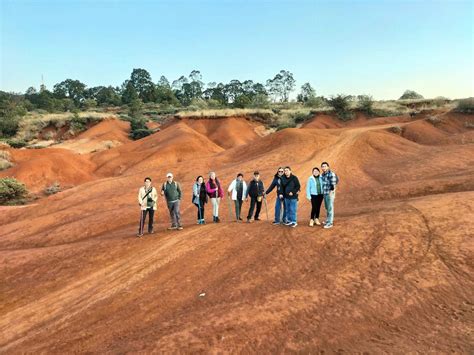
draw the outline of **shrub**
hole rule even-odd
[[[426,120],[434,126],[435,126],[439,125],[442,121],[442,119],[437,116],[428,116]]]
[[[17,133],[19,126],[20,117],[15,115],[7,114],[6,115],[0,116],[0,136],[9,137],[13,136]]]
[[[323,97],[319,96],[317,97],[310,97],[304,104],[305,106],[315,108],[323,107],[326,103],[326,102]]]
[[[7,177],[5,178],[0,178],[0,205],[6,205],[21,204],[25,203],[26,198],[28,194],[28,192],[25,186],[14,178]]]
[[[133,140],[137,140],[148,136],[152,134],[153,133],[152,130],[151,130],[147,128],[139,128],[141,129],[136,129],[131,131],[129,135]]]
[[[465,113],[471,114],[474,113],[474,98],[472,97],[470,98],[462,99],[458,101],[457,106],[455,110],[456,112]]]
[[[84,131],[87,127],[88,119],[85,117],[83,117],[79,116],[78,112],[75,112],[70,122],[70,127],[71,129],[74,133]]]
[[[403,94],[399,99],[399,100],[412,99],[423,99],[424,97],[416,92],[411,90],[406,90]]]
[[[341,120],[345,121],[349,120],[353,118],[353,114],[350,110],[350,104],[351,96],[339,94],[339,95],[331,97],[328,101],[329,106],[333,108],[337,115]]]
[[[25,140],[19,139],[10,139],[6,141],[10,146],[17,149],[22,148],[26,146],[27,146],[27,142]]]
[[[389,131],[396,134],[400,134],[399,135],[403,133],[403,129],[399,126],[393,126],[389,128]]]
[[[61,191],[61,187],[59,183],[58,182],[54,182],[54,183],[45,189],[44,192],[47,195],[52,195],[57,193]]]
[[[0,158],[0,171],[5,170],[13,166],[13,165],[10,161],[3,159]]]
[[[374,101],[371,95],[359,95],[358,98],[358,107],[361,111],[366,113],[368,115],[373,115],[374,113],[373,104],[374,106]]]

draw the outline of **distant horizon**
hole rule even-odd
[[[282,69],[292,72],[296,81],[295,89],[290,97],[294,100],[302,84],[309,82],[320,96],[369,94],[377,100],[396,100],[407,90],[414,90],[426,98],[444,97],[458,99],[474,96],[473,1],[334,1],[195,1],[103,1],[77,0],[66,3],[58,1],[22,1],[0,0],[1,43],[0,91],[23,93],[30,87],[39,89],[43,75],[45,86],[51,91],[54,85],[66,79],[79,80],[88,86],[120,86],[127,79],[134,68],[143,68],[150,73],[155,84],[163,74],[171,82],[195,69],[201,72],[204,83],[252,80],[263,84]]]

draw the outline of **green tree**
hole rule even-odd
[[[291,72],[285,70],[281,70],[273,79],[268,79],[266,83],[267,88],[269,93],[274,97],[274,102],[278,99],[282,102],[288,102],[289,98],[289,94],[293,91],[296,82]]]
[[[122,86],[122,102],[126,104],[130,104],[133,101],[139,98],[138,95],[137,91],[131,82],[132,81],[126,80]]]
[[[137,93],[139,98],[144,102],[151,102],[155,101],[155,86],[149,73],[149,72],[144,69],[133,69],[129,81],[135,89]]]
[[[403,94],[399,99],[399,100],[410,99],[423,99],[424,97],[416,92],[412,90],[406,90]]]
[[[358,102],[358,108],[362,111],[371,116],[374,112],[373,107],[374,101],[371,95],[359,95],[357,96]]]
[[[59,99],[68,98],[72,99],[78,108],[80,104],[85,97],[85,91],[86,85],[82,83],[78,80],[67,79],[53,86],[53,92],[55,97]]]
[[[301,86],[301,91],[299,95],[298,93],[297,100],[298,102],[305,103],[315,98],[316,96],[316,92],[312,86],[307,82]]]

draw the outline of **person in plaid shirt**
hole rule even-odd
[[[332,228],[333,224],[334,214],[334,202],[335,198],[336,186],[338,182],[338,178],[336,174],[330,170],[329,164],[326,162],[321,163],[321,168],[323,172],[322,176],[323,186],[323,191],[325,208],[327,212],[327,218],[324,224],[323,228],[327,229]]]

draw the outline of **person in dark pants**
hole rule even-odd
[[[184,229],[181,223],[180,204],[182,195],[181,189],[179,184],[175,181],[172,173],[167,173],[167,182],[163,183],[161,191],[161,195],[165,196],[170,214],[171,226],[167,229],[172,230],[180,230]]]
[[[317,225],[321,225],[319,219],[322,202],[324,198],[323,189],[323,181],[320,172],[319,168],[315,167],[312,171],[312,175],[308,179],[306,190],[307,199],[311,202],[312,208],[310,217],[309,226],[312,227],[316,224]]]
[[[242,221],[241,215],[242,205],[247,192],[247,185],[243,178],[243,174],[239,173],[236,178],[236,179],[232,181],[228,188],[228,196],[234,201],[236,216],[236,221]]]
[[[252,216],[256,205],[256,209],[254,217],[254,221],[259,221],[259,215],[261,210],[262,204],[263,199],[265,195],[265,190],[263,182],[260,179],[260,175],[258,171],[254,171],[254,177],[249,184],[247,189],[246,200],[250,196],[251,199],[249,211],[247,217],[247,223],[251,223]]]
[[[204,209],[205,205],[208,201],[208,198],[206,189],[203,176],[198,176],[194,185],[193,186],[193,198],[192,202],[198,208],[197,215],[197,224],[202,225],[200,224],[205,224]]]
[[[147,214],[149,215],[148,226],[148,233],[153,234],[154,213],[157,208],[157,203],[158,195],[156,189],[152,185],[151,178],[147,177],[144,180],[144,185],[139,190],[138,197],[138,201],[141,211],[139,226],[137,237],[143,236],[144,232],[144,227]]]

